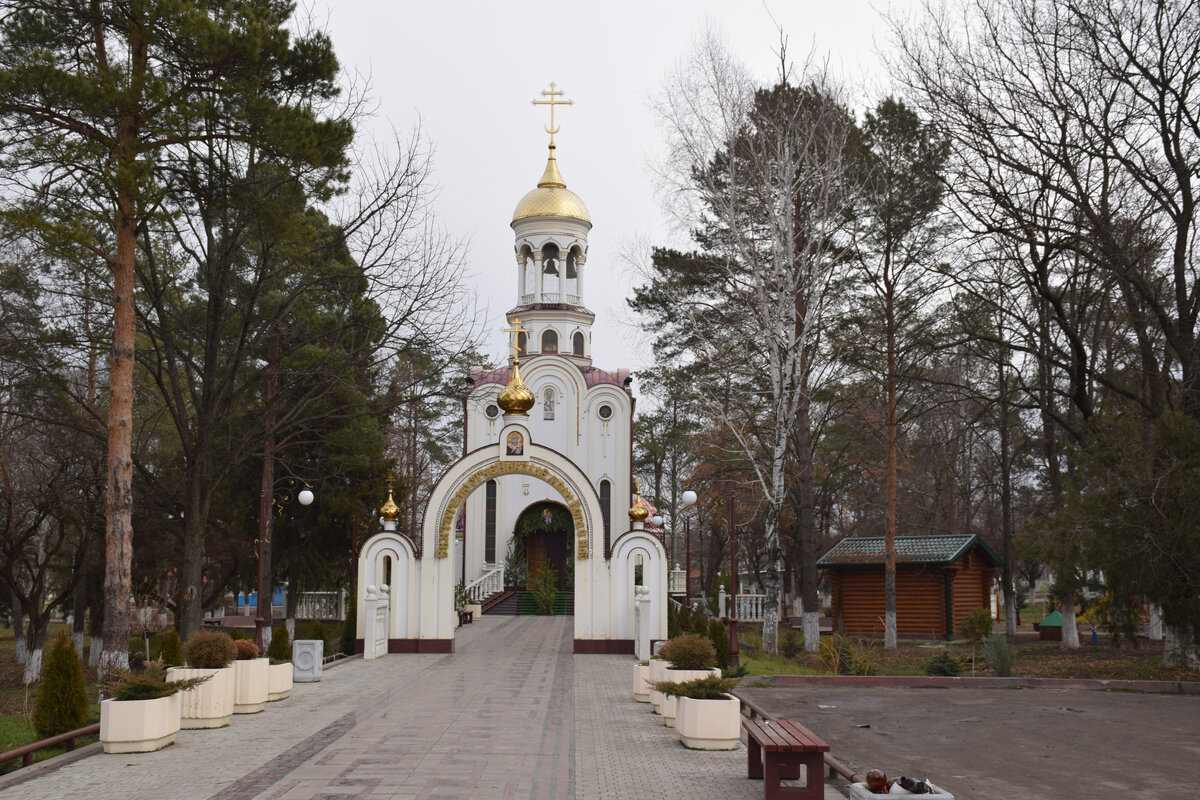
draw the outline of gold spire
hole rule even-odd
[[[628,512],[628,516],[635,522],[643,522],[649,515],[649,510],[640,497],[640,478],[635,478],[636,490],[636,498],[633,505]]]
[[[556,147],[552,142],[549,146],[549,155],[546,167],[542,176],[537,185],[538,188],[550,188],[565,189],[566,185],[558,169],[556,159],[554,153]]]
[[[384,504],[380,509],[380,515],[384,520],[393,522],[398,520],[400,516],[400,510],[394,501],[393,496],[393,489],[394,477],[390,474],[387,478],[388,494],[388,498]]]
[[[550,105],[550,124],[544,128],[550,134],[549,151],[546,166],[536,188],[527,193],[519,202],[513,216],[513,223],[529,218],[544,217],[562,217],[579,220],[591,226],[589,212],[581,199],[568,189],[558,167],[555,153],[556,147],[554,136],[560,129],[555,123],[554,108],[558,105],[573,105],[573,100],[559,100],[563,93],[551,82],[549,90],[544,90],[540,93],[549,99],[531,101],[535,105]]]
[[[522,332],[527,334],[529,330],[521,327],[519,317],[514,317],[513,327],[503,330],[512,334],[510,345],[513,350],[512,376],[505,389],[501,391],[497,399],[497,404],[507,414],[526,415],[535,403],[535,397],[523,383],[519,371],[519,354],[520,350],[518,337]]]

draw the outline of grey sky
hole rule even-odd
[[[312,9],[319,19],[323,13],[343,67],[369,76],[381,131],[409,129],[419,119],[436,152],[433,178],[439,189],[436,210],[447,231],[467,242],[467,271],[488,314],[486,350],[498,360],[504,351],[503,313],[516,303],[516,272],[509,221],[518,199],[535,186],[545,164],[547,111],[529,104],[553,80],[576,105],[556,111],[558,162],[568,187],[584,198],[592,218],[585,302],[597,315],[593,344],[594,364],[604,369],[648,367],[649,355],[628,326],[625,301],[635,280],[621,261],[621,252],[638,243],[669,243],[673,234],[657,203],[649,163],[658,151],[660,139],[650,102],[674,64],[708,22],[722,32],[730,50],[765,82],[777,74],[778,24],[784,27],[793,61],[812,53],[853,84],[880,73],[875,41],[886,42],[886,27],[869,0],[740,2],[710,2],[605,0],[584,5],[557,2],[389,2],[385,0],[328,0]]]

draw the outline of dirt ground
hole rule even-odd
[[[890,776],[928,777],[961,800],[1019,797],[1023,800],[1053,800],[1127,792],[1139,797],[1191,796],[1200,792],[1200,696],[1057,689],[869,688],[742,688],[738,691],[777,717],[799,721],[831,745],[831,755],[858,773],[880,767]]]

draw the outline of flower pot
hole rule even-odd
[[[850,790],[849,797],[852,800],[866,800],[869,798],[876,798],[880,796],[870,793],[864,783],[859,782],[850,784],[849,789]],[[938,787],[927,780],[925,780],[929,787],[934,790],[934,793],[919,796],[931,800],[954,800],[953,795]],[[899,787],[896,787],[896,791],[899,792]]]
[[[286,662],[281,664],[270,665],[268,671],[268,703],[285,699],[290,695],[293,683],[293,668],[291,662]]]
[[[236,681],[233,714],[259,713],[264,710],[269,691],[269,658],[258,658],[254,659],[234,661],[234,665]]]
[[[651,659],[648,666],[649,674],[649,682],[653,682],[667,680],[666,673],[669,663],[661,659]],[[660,708],[665,696],[660,692],[651,689],[649,692],[649,698],[655,713],[660,713]]]
[[[726,694],[724,699],[696,699],[684,697],[678,697],[675,726],[681,741],[688,748],[706,750],[735,750],[739,743],[741,723],[740,700]]]
[[[648,665],[634,664],[633,681],[633,693],[635,701],[646,703],[650,702],[650,689],[647,683],[649,676],[650,667]]]
[[[181,710],[181,696],[178,692],[169,696],[148,700],[136,700],[124,701],[109,699],[101,702],[100,740],[106,753],[128,753],[157,751],[173,743],[180,728]]]
[[[181,704],[181,729],[218,728],[228,724],[233,713],[235,686],[235,668],[231,666],[218,669],[200,669],[173,667],[167,670],[167,679],[174,681],[210,676],[206,681],[198,686],[180,692]]]

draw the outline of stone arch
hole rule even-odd
[[[356,599],[356,637],[362,640],[365,626],[364,602],[366,587],[385,584],[385,559],[391,559],[391,583],[389,587],[389,639],[406,639],[414,626],[418,604],[417,561],[412,544],[406,537],[391,531],[384,531],[373,536],[364,543],[359,555]]]
[[[667,557],[664,547],[657,537],[643,530],[633,530],[623,535],[615,544],[612,559],[614,619],[616,625],[615,638],[626,639],[633,637],[633,607],[634,569],[637,556],[643,556],[642,584],[650,590],[650,639],[661,639],[666,637]]]

